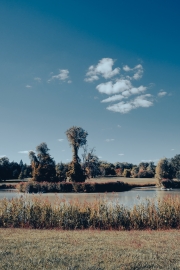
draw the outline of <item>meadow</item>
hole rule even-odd
[[[23,270],[46,269],[77,270],[81,269],[86,270],[110,270],[155,269],[172,270],[180,269],[180,230],[168,230],[154,231],[150,230],[144,231],[111,231],[89,230],[61,231],[63,230],[42,230],[14,229],[10,228],[8,229],[0,229],[0,265],[2,270],[15,270],[13,269]]]

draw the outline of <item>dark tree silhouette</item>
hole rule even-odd
[[[37,157],[33,151],[30,151],[29,153],[29,157],[31,161],[32,171],[32,180],[37,181],[52,181],[50,182],[56,181],[56,174],[55,167],[55,163],[53,159],[48,152],[49,150],[46,143],[42,143],[36,147]]]
[[[79,163],[80,160],[78,156],[78,152],[79,148],[86,144],[87,141],[86,138],[88,134],[83,128],[74,126],[70,128],[66,131],[66,133],[67,137],[70,144],[72,146],[73,158],[72,162],[69,165],[69,170],[67,173],[67,178],[68,176],[70,180],[74,182],[84,182],[86,177]]]

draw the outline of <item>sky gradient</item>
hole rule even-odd
[[[156,161],[163,157],[171,158],[176,154],[180,154],[180,127],[179,123],[180,111],[179,107],[180,95],[180,37],[179,33],[180,21],[179,11],[180,7],[180,1],[159,0],[147,1],[141,0],[84,1],[80,0],[52,1],[8,1],[0,0],[0,7],[0,98],[1,129],[0,156],[6,156],[12,161],[23,161],[29,164],[28,151],[35,150],[36,146],[42,142],[46,142],[56,162],[69,162],[72,157],[71,149],[67,141],[65,131],[73,125],[83,127],[88,133],[88,143],[89,149],[95,147],[97,156],[109,162],[130,162],[137,164],[144,160],[149,161]]]

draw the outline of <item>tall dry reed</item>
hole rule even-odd
[[[6,199],[0,200],[0,227],[13,227],[50,229],[54,228],[63,229],[100,229],[104,230],[109,229],[123,230],[138,229],[165,229],[180,228],[180,201],[179,197],[166,197],[165,199],[157,200],[147,200],[145,203],[135,206],[131,209],[120,205],[118,201],[108,201],[104,199],[98,199],[91,202],[86,202],[81,203],[77,200],[68,201],[63,199],[57,199],[52,205],[47,199],[45,200],[35,197],[29,200],[27,196],[21,196],[20,198],[16,198],[9,200]]]

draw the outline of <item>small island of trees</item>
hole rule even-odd
[[[51,190],[62,192],[83,191],[83,192],[108,191],[121,191],[130,189],[130,187],[122,182],[104,184],[103,188],[97,188],[98,184],[88,184],[88,180],[96,177],[100,178],[111,176],[111,177],[140,178],[155,178],[157,185],[167,188],[172,187],[180,187],[180,155],[177,155],[170,159],[164,158],[160,160],[156,167],[153,162],[142,162],[138,165],[130,163],[124,162],[109,163],[105,161],[100,161],[98,157],[95,154],[95,150],[93,149],[88,150],[87,143],[87,139],[88,133],[81,127],[73,126],[66,131],[66,135],[72,150],[72,161],[69,163],[56,163],[49,153],[50,150],[45,142],[39,144],[36,148],[36,152],[32,151],[29,151],[30,165],[24,164],[21,159],[20,163],[14,162],[10,162],[7,157],[0,158],[0,181],[3,182],[9,179],[17,179],[22,180],[28,178],[30,181],[20,184],[20,191],[29,191],[46,190],[45,185],[49,187],[51,182]],[[83,148],[82,161],[78,155],[78,151],[81,146]],[[52,183],[54,183],[54,187],[52,188]]]

